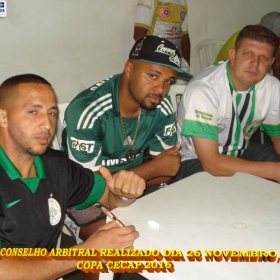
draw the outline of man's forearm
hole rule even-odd
[[[2,259],[0,262],[0,279],[10,280],[19,279],[23,280],[38,279],[56,279],[66,274],[76,270],[77,261],[73,261],[55,260],[29,260],[31,261],[23,260],[14,260]]]
[[[278,182],[280,181],[279,169],[280,167],[278,163],[274,162],[261,162],[249,161],[241,159],[236,157],[225,155],[219,155],[212,161],[210,161],[206,164],[201,163],[204,170],[215,176],[231,176],[238,172],[242,172],[254,175],[260,177],[274,180]]]

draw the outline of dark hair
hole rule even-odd
[[[51,86],[51,85],[48,81],[41,77],[37,75],[33,74],[22,74],[20,75],[14,76],[7,79],[1,84],[0,88],[7,86],[13,86],[24,83],[30,83],[41,84],[45,84]]]
[[[48,81],[41,77],[37,75],[33,74],[22,74],[20,75],[14,76],[7,79],[1,84],[0,89],[0,106],[3,106],[5,102],[5,100],[7,100],[11,93],[13,88],[18,85],[20,84],[27,83],[31,83],[47,85],[51,86],[51,85]]]
[[[249,39],[264,43],[266,43],[272,46],[273,46],[274,49],[273,54],[274,57],[276,53],[278,46],[278,39],[275,33],[263,26],[259,25],[247,25],[242,29],[237,37],[235,44],[235,49],[237,50],[241,45],[244,39]]]

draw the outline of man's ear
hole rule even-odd
[[[0,127],[7,127],[7,124],[6,111],[2,109],[0,109]]]
[[[124,70],[125,75],[129,78],[133,70],[133,68],[134,66],[132,61],[128,60],[125,65]]]
[[[229,59],[231,64],[234,64],[235,59],[236,55],[236,50],[232,48],[232,49],[229,50]]]

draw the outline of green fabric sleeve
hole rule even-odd
[[[192,137],[193,136],[208,139],[218,141],[218,130],[217,126],[211,125],[204,123],[199,122],[185,119],[183,123],[182,132],[181,130],[181,135],[188,137]]]
[[[272,137],[275,137],[280,136],[280,124],[276,125],[272,125],[262,124],[260,128],[262,130],[260,131],[265,131],[266,134]]]
[[[75,209],[77,210],[81,210],[89,207],[98,202],[103,195],[105,190],[106,184],[105,180],[101,175],[93,173],[94,175],[95,181],[94,179],[94,184],[90,193],[88,197],[80,204],[74,206]]]

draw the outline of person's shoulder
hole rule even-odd
[[[72,106],[73,104],[77,105],[81,102],[82,103],[87,100],[94,100],[107,93],[110,92],[114,91],[114,86],[116,82],[118,84],[121,74],[116,74],[118,75],[111,76],[105,79],[94,84],[80,93],[70,102],[69,106]]]
[[[66,154],[59,150],[54,149],[49,147],[49,149],[48,147],[46,151],[42,156],[42,158],[51,159],[60,159],[67,160],[68,158]]]
[[[167,115],[173,114],[173,106],[171,101],[171,97],[168,95],[166,95],[165,98],[164,97],[160,105],[161,106],[157,106],[157,110],[158,108],[162,114]]]
[[[277,78],[272,75],[268,73],[269,74],[266,74],[264,78],[257,84],[256,85],[257,89],[258,88],[264,87],[265,89],[270,88],[276,88],[278,93],[279,91],[280,93],[280,82]]]
[[[103,115],[104,110],[108,111],[107,110],[113,107],[114,101],[113,101],[116,97],[118,95],[119,81],[121,74],[110,76],[110,77],[95,84],[90,87],[82,92],[74,99],[70,103],[65,112],[65,118],[67,123],[72,122],[76,123],[78,119],[83,118],[87,118],[91,115]]]
[[[216,80],[221,78],[226,77],[226,67],[227,61],[221,61],[219,62],[207,67],[200,72],[196,75],[194,77],[190,82],[189,84],[196,82],[202,81],[211,83]]]

